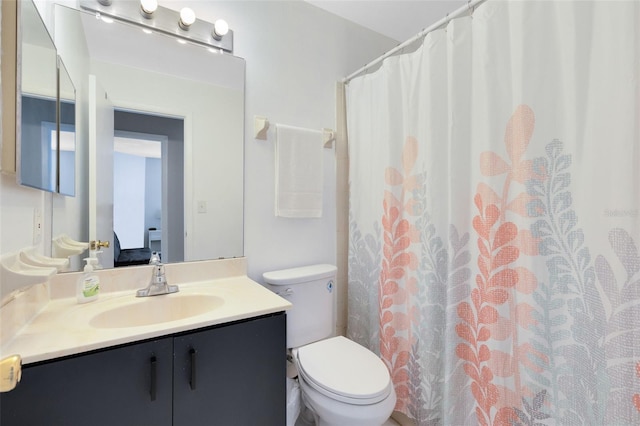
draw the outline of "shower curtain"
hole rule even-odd
[[[388,367],[398,397],[397,408],[421,425],[632,425],[640,421],[640,1],[510,1],[488,0],[467,17],[453,20],[443,29],[429,33],[415,50],[386,59],[379,70],[349,81],[346,92],[349,147],[349,269],[348,336],[379,354]]]

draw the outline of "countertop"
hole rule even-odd
[[[135,298],[135,289],[101,294],[98,300],[79,305],[75,298],[62,298],[50,300],[38,314],[1,348],[3,354],[20,354],[24,365],[113,346],[258,316],[288,310],[292,304],[245,276],[235,276],[230,278],[224,278],[179,284],[179,293],[141,298]],[[144,313],[149,306],[139,310],[134,306],[130,309],[124,308],[123,314],[113,321],[100,315],[107,311],[138,303],[154,303],[154,314],[169,300],[161,298],[186,297],[191,299],[216,300],[215,306],[203,313],[175,320],[136,326],[123,326],[127,321],[126,315],[131,315],[132,321],[141,321],[138,312]]]

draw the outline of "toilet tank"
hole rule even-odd
[[[337,268],[333,265],[325,264],[319,264],[263,273],[263,279],[270,289],[292,303],[292,308],[287,311],[287,347],[296,348],[334,335],[335,326],[334,297],[336,291],[335,282]]]

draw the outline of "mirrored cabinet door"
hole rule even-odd
[[[18,35],[19,81],[17,99],[18,124],[17,135],[17,179],[20,184],[53,192],[57,190],[57,55],[54,43],[43,22],[34,3],[30,1],[19,1],[18,6]]]

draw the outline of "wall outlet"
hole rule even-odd
[[[42,238],[42,230],[43,226],[42,219],[42,211],[38,208],[34,208],[33,235],[33,244],[38,245]]]
[[[205,201],[198,201],[197,204],[197,209],[198,213],[206,213],[207,211],[207,202]]]

